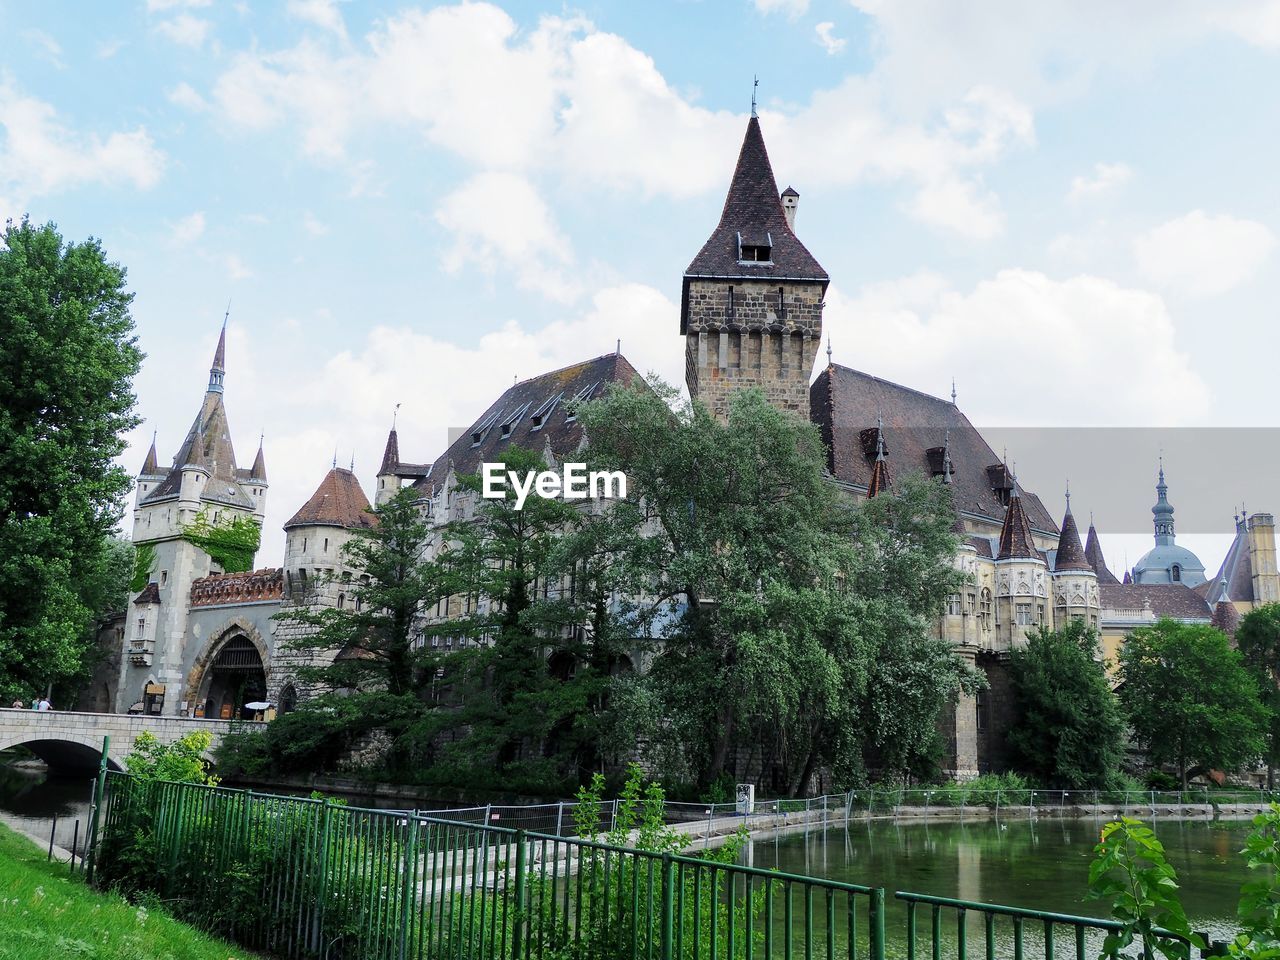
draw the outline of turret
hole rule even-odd
[[[377,476],[377,485],[375,493],[375,503],[380,506],[392,499],[400,488],[400,479],[397,473],[400,460],[397,431],[393,418],[393,424],[388,435],[381,464]]]
[[[344,606],[351,589],[342,586],[360,572],[349,566],[342,549],[359,530],[372,528],[377,520],[369,509],[369,503],[353,471],[334,466],[326,475],[311,497],[284,525],[286,535],[284,595],[286,603]]]
[[[1081,620],[1094,629],[1098,628],[1100,612],[1098,577],[1089,561],[1081,544],[1077,526],[1070,505],[1069,489],[1066,495],[1066,510],[1061,527],[1052,576],[1053,594],[1055,602],[1054,623],[1059,629],[1071,620]]]
[[[1048,578],[1047,565],[1035,547],[1030,523],[1025,511],[1017,481],[1014,477],[1000,536],[995,564],[997,591],[996,601],[997,647],[1007,649],[1025,645],[1028,631],[1047,625]]]
[[[1158,501],[1152,508],[1155,546],[1139,560],[1133,569],[1133,582],[1149,584],[1158,583],[1182,583],[1189,587],[1194,587],[1204,583],[1206,579],[1203,564],[1193,552],[1176,544],[1174,520],[1174,509],[1168,498],[1168,489],[1161,459],[1156,488]]]

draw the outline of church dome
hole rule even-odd
[[[1155,583],[1183,583],[1191,588],[1206,581],[1204,565],[1194,553],[1185,547],[1174,544],[1158,544],[1138,561],[1133,570],[1134,583],[1150,584]]]

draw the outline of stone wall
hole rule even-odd
[[[984,653],[977,657],[977,667],[982,670],[988,682],[988,688],[979,694],[977,709],[978,736],[977,740],[978,766],[982,773],[1005,771],[1010,768],[1007,735],[1016,718],[1011,679],[1008,668],[1009,654]]]
[[[719,416],[726,415],[730,394],[746,387],[759,387],[773,405],[808,416],[810,378],[820,344],[822,328],[822,286],[815,283],[781,283],[698,280],[689,282],[686,348],[686,377],[691,396],[700,400]]]

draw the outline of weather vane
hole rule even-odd
[[[758,117],[757,110],[757,100],[758,76],[753,76],[753,89],[751,103],[751,117],[754,118]]]

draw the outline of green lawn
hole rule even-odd
[[[73,879],[65,865],[46,862],[46,851],[0,824],[0,960],[77,960],[83,958],[114,960],[253,960],[257,955],[222,942],[156,912],[133,906],[120,897],[91,890],[77,876]]]

